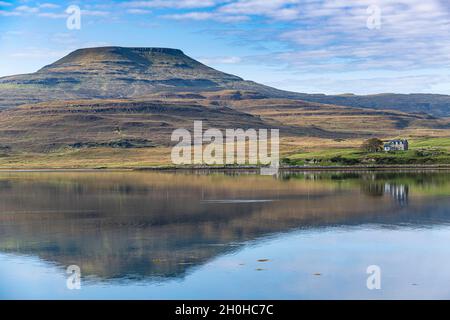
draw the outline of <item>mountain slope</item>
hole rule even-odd
[[[185,55],[178,49],[105,47],[78,50],[34,73],[0,78],[0,167],[14,168],[47,167],[137,167],[158,164],[170,164],[171,134],[175,129],[184,128],[191,130],[194,120],[202,120],[205,128],[275,128],[280,129],[280,149],[282,156],[299,154],[314,162],[316,158],[309,154],[330,155],[357,150],[364,139],[375,136],[384,139],[399,137],[414,139],[436,139],[433,147],[446,148],[450,130],[450,119],[434,117],[421,111],[446,115],[449,109],[446,102],[449,96],[426,95],[402,96],[398,99],[387,95],[361,97],[349,95],[343,96],[312,95],[282,91],[215,70]],[[416,113],[402,112],[395,109],[416,111]],[[334,102],[328,105],[315,101]]]
[[[221,72],[207,66],[185,55],[181,50],[165,48],[138,48],[103,47],[77,50],[52,64],[44,67],[35,73],[0,78],[0,107],[7,108],[21,104],[59,100],[91,99],[136,97],[156,92],[167,91],[214,91],[226,89],[251,89],[258,92],[281,96],[283,92],[275,89],[244,80],[239,77]]]
[[[436,116],[450,116],[450,95],[420,94],[403,95],[385,94],[362,96],[350,95],[327,95],[299,93],[284,91],[243,79],[211,68],[185,55],[181,50],[166,48],[146,48],[100,47],[96,48],[79,49],[34,73],[0,78],[0,108],[7,108],[23,104],[59,100],[118,98],[138,97],[163,91],[178,92],[190,92],[232,90],[252,91],[269,98],[277,98],[298,99],[306,101],[363,108],[387,109],[418,113],[426,113]]]
[[[230,101],[218,100],[214,97],[209,98],[205,95],[192,93],[183,98],[170,98],[148,97],[144,100],[140,99],[111,99],[44,102],[36,104],[23,105],[0,112],[0,151],[17,152],[25,151],[40,152],[54,151],[63,148],[79,149],[104,147],[109,148],[139,148],[168,147],[173,144],[170,139],[173,131],[181,127],[192,131],[193,121],[202,121],[204,129],[211,128],[280,129],[280,135],[293,137],[312,136],[323,138],[336,138],[357,137],[359,134],[344,132],[335,132],[297,123],[292,124],[282,123],[271,117],[262,117],[258,114],[252,114],[228,106]],[[248,105],[266,99],[249,99]],[[269,100],[268,104],[274,103]]]
[[[188,93],[155,93],[144,98],[126,99],[98,99],[44,102],[14,107],[0,112],[0,151],[9,154],[20,152],[51,152],[63,149],[83,149],[106,148],[118,149],[168,147],[172,145],[170,138],[173,131],[178,128],[185,128],[191,130],[194,120],[202,120],[204,129],[211,128],[275,128],[280,129],[280,134],[283,139],[299,142],[308,138],[343,141],[360,140],[371,136],[388,137],[403,134],[412,135],[419,130],[423,134],[436,134],[450,129],[450,123],[444,119],[437,119],[424,115],[337,106],[305,102],[300,100],[264,98],[253,92],[227,90],[223,91]]]

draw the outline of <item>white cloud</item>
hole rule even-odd
[[[178,8],[185,8],[189,9],[198,8],[206,8],[214,6],[219,3],[224,1],[208,0],[153,0],[151,1],[128,1],[123,3],[123,5],[128,7],[145,8],[170,8],[174,9]]]
[[[42,3],[44,4],[40,4],[39,7],[45,9],[53,9],[58,8],[61,6],[53,3]]]
[[[210,11],[192,12],[169,15],[165,16],[173,19],[208,20],[208,19],[226,22],[247,21],[252,16],[264,16],[275,20],[286,21],[291,21],[297,19],[301,9],[299,0],[268,0],[266,1],[256,0],[220,1],[179,1],[176,3],[171,3],[174,1],[164,1],[165,7],[174,9],[179,8],[205,8],[218,6],[217,10]],[[156,1],[148,1],[154,6]]]
[[[59,51],[47,49],[38,48],[34,47],[29,47],[31,48],[27,48],[20,52],[11,53],[10,56],[14,58],[50,58],[48,57],[56,58],[60,58],[66,55],[71,51],[69,50]]]
[[[33,7],[26,5],[21,5],[16,7],[11,10],[0,10],[0,15],[5,16],[27,16],[34,15],[40,17],[56,19],[59,18],[65,18],[69,15],[67,13],[63,12],[41,11],[41,9],[54,9],[60,6],[55,4],[49,3],[45,3],[37,6]],[[91,10],[85,9],[81,11],[82,15],[88,16],[92,16],[103,17],[108,16],[111,14],[109,11],[97,10]]]
[[[16,13],[17,12],[30,13],[35,13],[39,12],[39,9],[35,7],[31,7],[26,5],[22,5],[15,8]]]
[[[53,43],[59,44],[60,45],[76,47],[79,41],[78,40],[75,33],[71,32],[59,32],[54,34],[53,34],[49,40]]]
[[[68,17],[68,14],[66,13],[62,13],[44,12],[40,12],[42,13],[38,13],[39,18],[40,17],[49,18],[55,19],[66,18]]]
[[[12,11],[10,11],[0,10],[0,15],[3,16],[20,16],[21,14],[20,12]]]
[[[439,0],[429,0],[425,3],[421,0],[361,0],[352,2],[340,0],[277,0],[269,1],[247,0],[236,0],[225,4],[212,11],[190,12],[165,16],[173,19],[212,20],[231,23],[233,18],[244,21],[257,17],[264,18],[262,23],[255,24],[255,28],[243,29],[234,38],[241,44],[251,46],[259,43],[276,42],[284,49],[280,52],[253,58],[260,63],[277,64],[282,68],[291,68],[301,72],[318,72],[330,70],[336,71],[381,69],[408,70],[426,67],[445,67],[450,65],[450,7],[447,2]],[[375,3],[381,10],[381,28],[372,30],[367,27],[368,13],[367,8]],[[268,23],[279,21],[287,24],[280,28],[269,29],[264,27],[264,22]]]
[[[219,8],[219,12],[226,14],[236,15],[252,15],[250,16],[259,15],[266,16],[278,20],[293,20],[298,18],[300,11],[300,4],[298,0],[273,0],[269,1],[251,0],[240,0],[235,2],[227,4]]]
[[[285,78],[281,80],[271,81],[264,81],[264,84],[297,92],[319,93],[334,94],[350,93],[359,94],[394,93],[442,93],[443,86],[449,87],[450,83],[450,76],[446,76],[432,73],[424,73],[426,74],[388,76],[376,77],[346,76],[329,76],[325,75],[321,76],[315,76],[309,75],[296,78]]]
[[[210,20],[214,20],[222,22],[234,23],[239,22],[247,21],[250,19],[246,16],[238,15],[230,16],[221,14],[213,12],[189,12],[189,13],[165,15],[163,17],[176,20],[194,20],[199,21]]]
[[[153,11],[149,10],[143,9],[134,8],[136,9],[129,9],[128,8],[127,13],[134,14],[149,14]]]
[[[362,0],[350,6],[339,1],[328,1],[312,2],[303,8],[300,20],[308,21],[308,28],[296,27],[281,34],[279,39],[291,43],[294,49],[288,53],[279,54],[279,58],[301,68],[316,67],[350,68],[362,69],[369,68],[413,68],[419,65],[450,65],[450,18],[449,14],[438,0],[429,0],[426,4],[418,0],[375,0],[381,10],[381,28],[377,30],[369,30],[366,26],[368,15],[365,9],[375,1],[370,0]]]
[[[54,13],[48,13],[42,12],[39,10],[44,9],[52,9],[58,7],[58,5],[56,5],[48,3],[45,3],[34,7],[26,5],[21,5],[16,7],[11,10],[5,11],[7,10],[2,10],[0,11],[0,15],[7,16],[28,16],[32,15],[43,16],[50,16]]]
[[[235,56],[223,56],[219,57],[202,57],[198,58],[198,60],[205,64],[209,65],[222,64],[236,64],[241,62],[243,60],[239,57]]]
[[[109,11],[93,10],[81,10],[81,15],[90,16],[107,16],[111,14]]]
[[[256,52],[256,47],[264,48],[249,57],[226,56],[199,58],[206,64],[228,64],[227,68],[240,68],[247,65],[272,69],[284,72],[294,79],[303,75],[342,73],[357,71],[370,73],[374,70],[408,71],[413,74],[420,69],[445,70],[450,67],[450,5],[447,0],[361,0],[355,1],[339,0],[158,0],[144,1],[123,1],[117,6],[94,3],[84,5],[82,13],[87,16],[107,17],[111,15],[115,17],[121,14],[159,14],[165,18],[182,21],[211,21],[207,33],[237,49],[236,55],[242,55],[241,45]],[[417,92],[422,80],[425,90],[433,90],[443,87],[436,82],[448,84],[450,80],[438,77],[436,81],[430,79],[425,81],[426,77],[435,75],[434,71],[422,76],[359,78],[330,82],[311,77],[297,85],[314,86],[312,79],[317,81],[318,91],[323,91],[326,86],[340,88],[347,92],[351,86],[372,86],[381,90],[392,85],[401,88],[414,87]],[[0,16],[37,16],[49,18],[66,18],[66,14],[58,12],[50,2],[31,6],[32,1],[23,1],[21,6],[1,7]],[[374,4],[381,9],[381,29],[367,29],[367,7]],[[69,43],[73,40],[62,37],[58,41]],[[284,88],[295,89],[285,83]],[[376,81],[385,82],[376,86]],[[187,28],[194,24],[185,24]]]

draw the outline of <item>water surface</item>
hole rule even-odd
[[[251,299],[450,298],[450,174],[445,172],[385,173],[300,173],[269,177],[246,174],[200,174],[135,172],[1,172],[0,177],[0,299],[38,298],[77,299]],[[78,265],[82,273],[81,290],[68,290],[66,268],[71,265]],[[366,268],[371,265],[380,266],[382,273],[380,290],[368,290]]]

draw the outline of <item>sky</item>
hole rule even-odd
[[[171,47],[181,49],[188,55],[214,68],[251,80],[278,88],[298,92],[334,94],[346,93],[371,94],[388,92],[403,93],[431,93],[450,94],[450,0],[221,0],[73,1],[0,0],[0,76],[34,72],[78,48],[101,46]],[[80,9],[80,26],[73,26],[74,11],[66,13],[70,5]]]

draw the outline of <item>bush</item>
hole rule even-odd
[[[383,141],[377,138],[372,138],[363,142],[362,146],[361,144],[361,149],[366,152],[370,152],[370,153],[382,151],[383,149]]]

